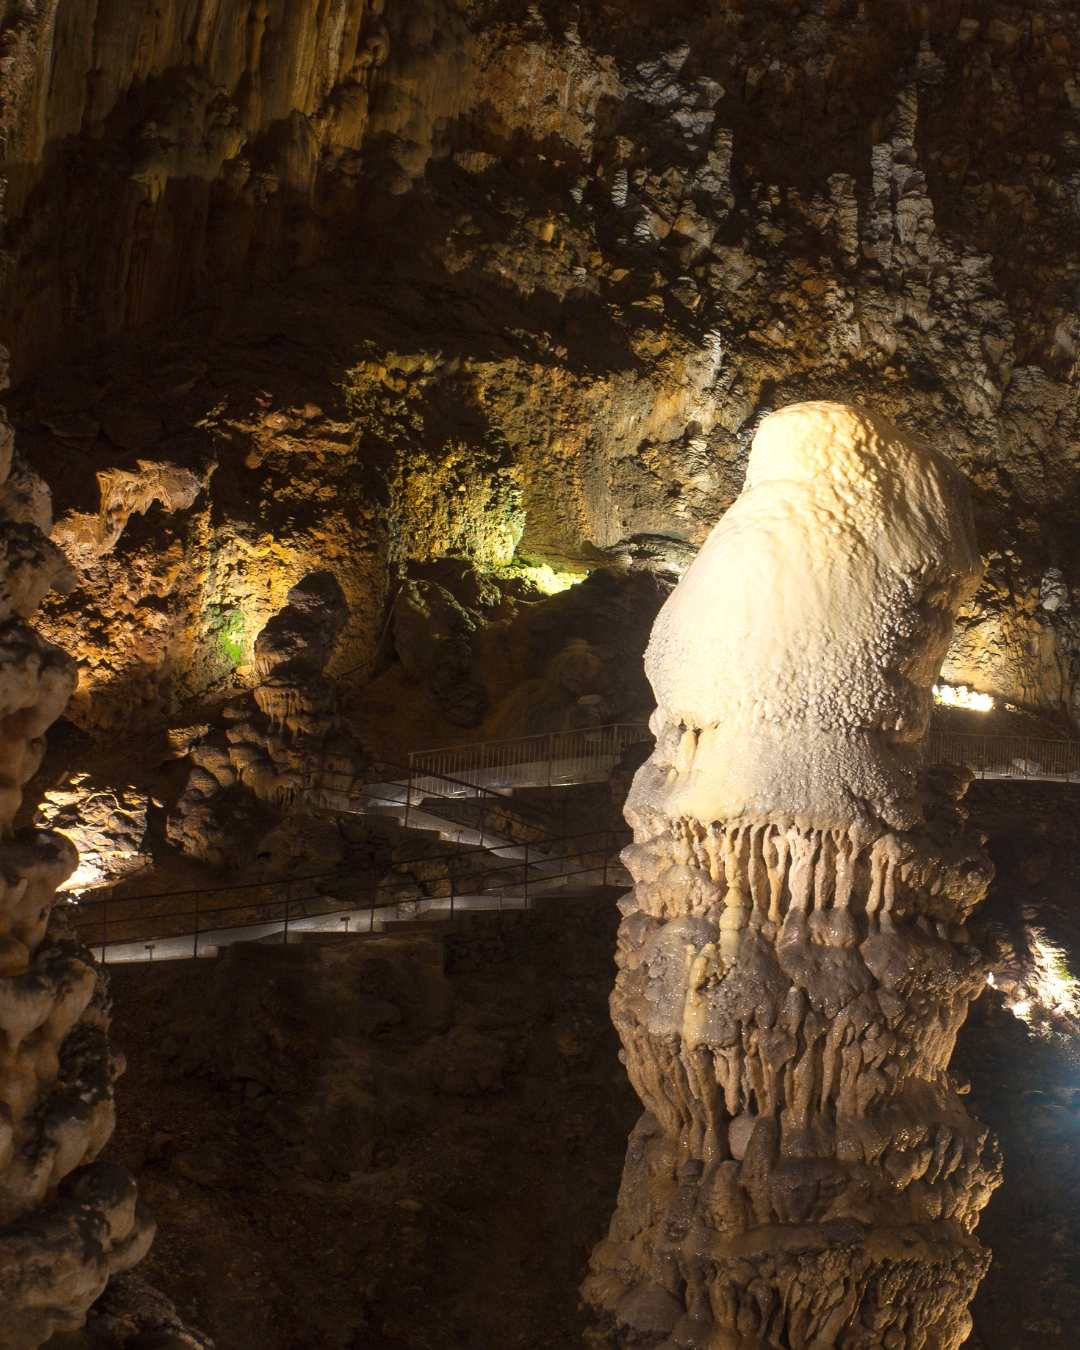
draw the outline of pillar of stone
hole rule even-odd
[[[6,1350],[32,1350],[56,1333],[78,1329],[111,1274],[137,1262],[149,1247],[153,1228],[138,1208],[134,1181],[120,1167],[97,1160],[114,1128],[113,1084],[124,1064],[108,1044],[109,1006],[106,987],[88,951],[65,934],[61,915],[52,913],[55,889],[76,867],[75,848],[60,834],[14,827],[24,785],[40,765],[46,730],[62,712],[75,683],[74,664],[66,654],[42,640],[28,621],[49,589],[70,579],[65,559],[49,541],[48,494],[26,469],[12,469],[12,431],[0,410],[0,1345]],[[6,353],[0,352],[0,391],[6,388]]]
[[[1001,1171],[994,1139],[967,1112],[949,1064],[957,1033],[985,975],[965,928],[992,875],[979,837],[965,830],[961,778],[919,769],[932,692],[959,607],[974,589],[980,568],[964,481],[947,461],[880,418],[838,403],[790,406],[764,420],[752,446],[745,487],[659,614],[645,660],[656,698],[654,754],[636,775],[625,810],[635,838],[624,856],[636,884],[622,905],[612,1012],[632,1082],[646,1109],[631,1137],[615,1215],[584,1287],[609,1345],[694,1350],[951,1349],[970,1331],[969,1305],[990,1258],[972,1234]]]

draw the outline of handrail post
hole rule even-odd
[[[283,929],[283,946],[286,946],[288,941],[288,932],[291,902],[292,881],[290,880],[286,882],[285,904],[285,913]]]

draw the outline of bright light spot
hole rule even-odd
[[[1036,995],[1041,1005],[1054,1014],[1072,1017],[1080,1016],[1080,985],[1069,969],[1067,955],[1064,949],[1050,941],[1041,930],[1032,929],[1032,936],[1037,976]]]
[[[1042,929],[1033,927],[1026,930],[1030,955],[1030,965],[1017,992],[1021,996],[1006,1005],[1014,1015],[1045,1035],[1066,1032],[1080,1035],[1080,983],[1070,970],[1066,951],[1050,939]]]
[[[107,880],[106,874],[93,862],[80,858],[79,864],[74,873],[56,889],[61,893],[73,895],[77,897],[81,892],[99,885]]]
[[[942,705],[980,712],[990,712],[995,706],[994,699],[988,694],[978,692],[963,684],[955,686],[947,684],[938,684],[933,687],[933,695],[936,702]]]
[[[587,573],[578,573],[556,570],[546,563],[531,564],[515,560],[506,570],[511,573],[522,577],[530,582],[545,595],[554,595],[567,590],[585,580]]]

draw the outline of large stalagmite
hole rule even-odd
[[[138,1208],[134,1180],[118,1166],[97,1160],[114,1127],[113,1083],[123,1064],[108,1044],[108,998],[89,952],[68,937],[53,910],[54,891],[76,865],[75,848],[61,834],[13,827],[24,785],[40,765],[46,729],[63,710],[74,685],[74,663],[60,650],[43,641],[27,621],[51,586],[64,583],[69,568],[48,537],[47,496],[24,467],[12,468],[12,433],[0,410],[0,1346],[5,1350],[34,1350],[56,1333],[78,1329],[111,1274],[127,1268],[145,1253],[154,1230]],[[0,349],[0,375],[6,374],[6,354]]]
[[[625,810],[636,839],[624,855],[637,884],[623,903],[612,1014],[645,1112],[631,1137],[617,1210],[584,1289],[617,1345],[713,1350],[960,1347],[971,1327],[967,1308],[989,1259],[972,1234],[1001,1170],[994,1141],[967,1113],[949,1064],[957,1032],[985,977],[964,924],[985,893],[991,869],[978,840],[965,832],[959,779],[919,771],[931,693],[958,609],[976,585],[979,567],[965,485],[951,465],[880,418],[838,403],[786,407],[764,421],[753,443],[745,486],[659,615],[645,660],[657,700],[654,754],[636,776]]]

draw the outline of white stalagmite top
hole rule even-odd
[[[789,406],[767,417],[754,438],[743,492],[713,531],[657,618],[644,662],[657,699],[657,752],[637,777],[627,808],[708,821],[789,817],[818,828],[880,823],[906,829],[919,819],[914,770],[917,747],[926,730],[933,684],[949,644],[956,612],[978,583],[980,568],[965,480],[944,457],[903,433],[885,418],[840,403],[816,402]]]

